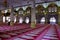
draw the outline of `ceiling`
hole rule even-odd
[[[57,1],[55,0],[33,0],[34,1],[31,0],[7,0],[7,4],[9,7],[9,9],[12,5],[14,7],[23,6],[28,4],[32,4],[32,2],[35,1],[35,3],[39,3],[46,2]],[[0,10],[3,9],[5,9],[4,4],[3,6],[4,0],[0,0]]]

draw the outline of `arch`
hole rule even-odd
[[[25,11],[26,16],[25,14],[25,21],[26,19],[27,16],[29,19],[29,23],[31,23],[31,10],[32,8],[31,7],[27,7]],[[25,23],[26,23],[27,22],[25,22]]]
[[[20,8],[18,11],[18,13],[23,15],[24,10],[22,9],[24,8]]]
[[[36,11],[38,11],[36,14],[37,23],[40,23],[41,18],[44,17],[44,13],[45,9],[43,6],[44,5],[39,5],[36,7]]]
[[[43,5],[39,5],[38,4],[37,9],[40,8],[44,8]]]
[[[46,7],[57,7],[59,6],[55,3],[51,3]]]
[[[37,15],[42,14],[40,15],[44,14],[45,10],[46,9],[42,6],[44,5],[39,5],[36,7],[36,11]]]
[[[47,8],[47,16],[46,14],[47,21],[46,19],[47,23],[51,23],[49,21],[51,17],[55,17],[57,19],[56,22],[57,24],[58,20],[58,15],[57,10],[58,12],[58,8],[57,4],[53,3],[50,3]],[[49,17],[48,18],[48,16],[49,16]]]
[[[31,10],[32,8],[31,7],[27,7],[25,11],[26,11],[26,15],[29,16],[31,15]]]
[[[38,5],[36,8],[36,10],[41,11],[39,10],[44,10],[44,9],[43,5]]]
[[[48,8],[48,12],[57,12],[58,6],[56,5],[58,4],[52,3],[50,4],[49,4],[47,8]]]

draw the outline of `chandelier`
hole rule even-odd
[[[3,5],[5,7],[7,7],[7,0],[4,0]]]

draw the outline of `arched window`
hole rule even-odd
[[[23,8],[21,8],[17,11],[19,11],[19,14],[23,14]]]
[[[57,12],[57,5],[54,3],[52,3],[48,5],[48,8],[49,12]]]

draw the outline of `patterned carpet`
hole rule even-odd
[[[51,24],[43,25],[39,24],[35,26],[37,27],[33,29],[32,27],[31,29],[29,25],[24,25],[23,24],[24,28],[20,28],[20,25],[19,27],[20,29],[16,30],[18,29],[14,30],[14,29],[10,31],[4,31],[4,30],[0,32],[0,40],[60,40],[60,29],[59,25],[55,24],[57,25],[49,25]],[[26,26],[27,26],[27,27],[26,28]],[[29,26],[29,27],[28,28],[28,26]],[[17,27],[16,26],[16,28],[17,28]]]

